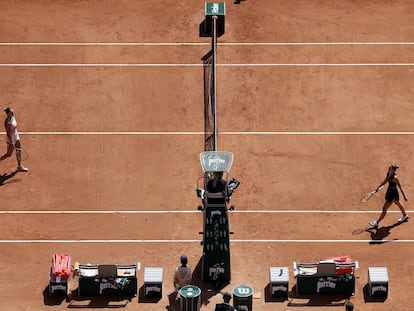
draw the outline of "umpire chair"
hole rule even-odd
[[[203,177],[204,183],[203,188],[197,187],[197,195],[201,198],[203,206],[199,206],[199,210],[203,211],[203,245],[202,268],[202,280],[205,282],[211,282],[218,288],[223,284],[228,284],[231,279],[229,226],[228,217],[228,209],[227,205],[229,201],[227,177],[233,162],[234,154],[230,152],[222,151],[208,151],[200,154],[200,162],[205,176]],[[207,184],[211,173],[226,173],[226,181],[224,191],[216,192],[207,192]],[[239,184],[237,180],[236,189]],[[230,210],[235,209],[232,206]]]

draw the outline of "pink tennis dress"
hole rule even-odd
[[[10,131],[11,141],[10,143],[9,138],[6,134],[6,142],[13,144],[15,144],[19,139],[20,141],[19,135],[17,129],[17,122],[15,118],[13,117],[9,120],[11,121],[5,121],[9,123],[10,123]]]

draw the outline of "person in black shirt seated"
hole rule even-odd
[[[227,292],[226,291],[223,295],[223,303],[219,304],[216,304],[216,306],[215,311],[235,311],[234,307],[232,306],[231,306],[230,302],[231,298],[231,294]]]
[[[227,182],[227,181],[223,179],[223,172],[214,172],[213,174],[213,178],[210,178],[207,183],[206,190],[209,193],[222,193],[226,195],[225,198],[212,198],[208,199],[208,203],[217,204],[224,203],[224,200],[229,200],[233,192],[233,187],[229,185],[228,187]],[[227,189],[227,193],[225,193],[226,191],[226,187]]]

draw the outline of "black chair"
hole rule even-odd
[[[215,311],[234,311],[234,308],[227,304],[221,303],[220,304],[216,304]]]

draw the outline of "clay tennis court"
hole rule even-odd
[[[0,3],[0,75],[1,105],[14,107],[23,146],[30,155],[26,162],[29,172],[14,174],[15,157],[0,162],[0,228],[0,310],[60,310],[68,308],[97,308],[124,307],[128,310],[178,310],[175,302],[168,298],[173,291],[172,276],[182,254],[188,255],[190,266],[196,270],[201,256],[202,213],[197,210],[196,181],[202,174],[198,154],[204,150],[203,66],[202,58],[211,48],[211,38],[199,37],[199,26],[204,18],[204,1],[4,1]],[[302,298],[292,297],[282,302],[268,302],[265,298],[270,266],[288,266],[290,270],[290,288],[294,286],[292,262],[315,262],[325,257],[348,255],[359,262],[356,295],[351,298],[356,310],[411,310],[414,306],[410,295],[414,289],[414,230],[410,220],[398,226],[393,226],[401,214],[396,206],[392,207],[377,231],[352,235],[354,230],[365,227],[379,215],[384,199],[384,190],[365,204],[358,202],[361,196],[377,187],[384,177],[389,164],[396,161],[400,165],[399,177],[410,199],[414,197],[413,133],[414,35],[414,4],[410,1],[313,1],[245,0],[238,5],[226,0],[226,33],[219,38],[217,68],[218,149],[234,152],[235,160],[230,175],[242,181],[231,201],[237,209],[230,213],[232,280],[225,291],[243,283],[254,288],[253,310],[273,310],[343,310],[343,301],[336,297]],[[164,266],[164,295],[158,303],[145,303],[137,297],[127,302],[101,298],[93,300],[49,298],[47,290],[51,255],[59,252],[69,252],[75,261],[83,263],[131,263],[139,261],[142,267]],[[389,296],[384,302],[368,302],[364,293],[368,267],[388,267],[390,282]],[[205,284],[202,294],[202,310],[212,310],[222,299]],[[409,215],[414,213],[410,200],[404,203]],[[143,270],[137,276],[142,287]],[[75,278],[71,288],[76,292]]]

